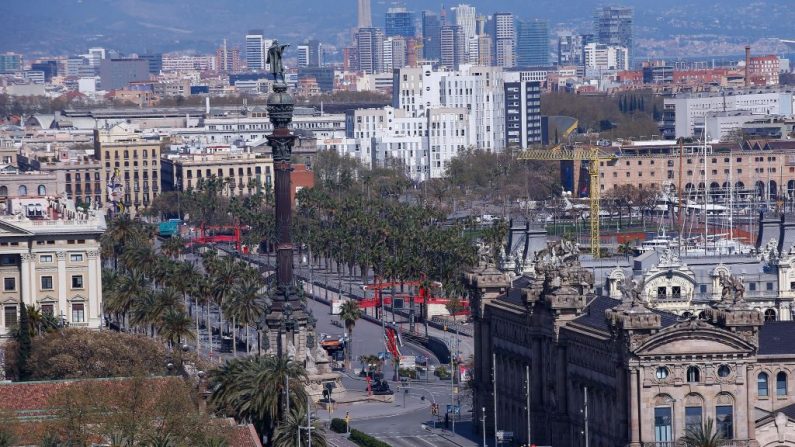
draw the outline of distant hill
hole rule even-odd
[[[105,46],[127,52],[157,51],[183,49],[211,50],[225,37],[236,46],[246,31],[253,28],[264,29],[266,33],[289,42],[296,42],[312,37],[340,45],[348,41],[350,28],[355,24],[356,0],[225,0],[5,0],[0,3],[0,51],[14,50],[29,53],[75,53],[93,45]],[[624,0],[622,4],[635,7],[636,38],[665,38],[678,35],[699,35],[705,39],[724,37],[749,40],[767,37],[795,37],[791,24],[795,22],[795,11],[790,0],[671,0],[656,2],[648,0]],[[549,19],[553,29],[559,24],[589,31],[594,8],[605,3],[595,0],[469,0],[480,12],[511,11],[520,17]],[[416,12],[427,8],[438,12],[441,2],[437,0],[406,0],[405,4]],[[374,24],[381,27],[384,11],[392,2],[387,0],[373,0]],[[458,2],[445,1],[447,8]]]

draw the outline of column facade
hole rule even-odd
[[[57,291],[58,309],[54,309],[55,316],[59,318],[62,314],[65,318],[69,318],[68,313],[70,312],[67,308],[67,282],[66,259],[66,253],[62,251],[56,252],[58,271],[58,282]]]

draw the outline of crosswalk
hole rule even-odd
[[[459,445],[435,434],[421,435],[402,435],[398,433],[383,433],[379,434],[371,434],[376,438],[385,442],[394,447],[426,447],[430,446],[437,447],[459,447]]]

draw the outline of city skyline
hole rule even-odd
[[[288,11],[271,11],[258,1],[244,0],[220,10],[206,0],[202,0],[180,7],[179,1],[167,3],[153,0],[128,2],[123,7],[111,3],[101,10],[89,3],[69,0],[54,0],[41,8],[21,6],[15,3],[4,5],[6,14],[0,14],[0,25],[17,38],[0,42],[0,51],[21,51],[43,54],[55,48],[77,48],[78,41],[116,48],[124,52],[205,51],[216,48],[224,38],[233,43],[239,38],[239,29],[263,29],[269,37],[297,43],[306,39],[315,38],[338,47],[345,45],[347,31],[357,26],[357,2],[348,0],[345,8],[337,8],[329,15],[328,4],[314,0],[300,0]],[[665,41],[676,36],[689,48],[700,51],[703,55],[740,54],[737,48],[746,43],[784,47],[768,39],[795,37],[784,24],[791,12],[783,0],[768,1],[753,7],[736,0],[709,7],[705,15],[703,8],[689,20],[672,22],[668,17],[676,11],[687,13],[687,2],[669,3],[670,10],[644,0],[628,0],[619,4],[636,10],[634,23],[636,39],[652,40],[660,44],[649,45],[649,52],[656,54],[670,47]],[[550,0],[543,0],[531,7],[515,0],[489,2],[479,0],[465,2],[475,7],[481,15],[505,10],[524,20],[540,19],[549,21],[551,35],[564,28],[580,32],[592,27],[594,10],[603,3],[590,0],[579,0],[575,8],[560,9]],[[372,25],[383,29],[387,6],[377,3],[372,5]],[[406,5],[418,17],[424,9],[439,13],[438,4],[423,0]],[[21,16],[36,20],[26,27],[19,21],[2,22],[4,18]],[[295,24],[290,31],[278,30],[277,23],[287,19]],[[726,13],[734,8],[745,8],[744,20],[739,22],[737,15]],[[742,25],[745,20],[756,20],[760,25],[750,28]],[[447,16],[454,19],[453,7],[457,4],[449,4]],[[712,32],[711,45],[701,36]],[[772,15],[782,20],[763,20]],[[47,27],[37,28],[38,23],[47,23]],[[204,11],[216,11],[211,16]]]

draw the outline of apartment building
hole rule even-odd
[[[418,117],[427,116],[427,111],[436,108],[462,108],[468,111],[468,133],[469,143],[485,150],[502,150],[505,146],[505,95],[503,83],[503,70],[499,67],[491,67],[462,65],[458,71],[436,71],[428,64],[418,67],[409,67],[394,71],[393,84],[393,107],[408,112],[411,116]]]
[[[19,156],[19,167],[26,171],[37,171],[43,174],[54,174],[56,183],[56,189],[52,189],[51,193],[63,193],[79,207],[102,206],[103,200],[103,188],[102,184],[103,172],[102,163],[84,150],[61,148],[56,151],[38,150],[32,147],[23,148]]]
[[[20,197],[6,200],[7,208],[0,216],[0,275],[2,282],[0,293],[0,344],[10,335],[9,330],[18,324],[20,303],[37,308],[44,314],[53,315],[63,324],[75,327],[101,328],[102,323],[102,303],[100,239],[106,228],[103,212],[92,211],[82,212],[76,209],[73,202],[67,199],[42,197],[36,198]]]
[[[108,128],[94,130],[95,157],[103,164],[103,171],[101,175],[102,197],[102,203],[108,204],[110,200],[107,186],[114,174],[118,169],[120,182],[124,191],[122,199],[126,209],[133,218],[139,211],[147,206],[160,193],[160,140],[155,141],[144,139],[140,133],[133,132],[125,126],[121,124]]]
[[[214,177],[227,181],[223,193],[229,196],[238,196],[252,194],[263,189],[273,187],[273,160],[269,154],[242,152],[230,152],[228,147],[216,152],[211,152],[204,150],[194,153],[165,154],[161,161],[161,174],[163,191],[183,191],[196,188],[202,179]]]

